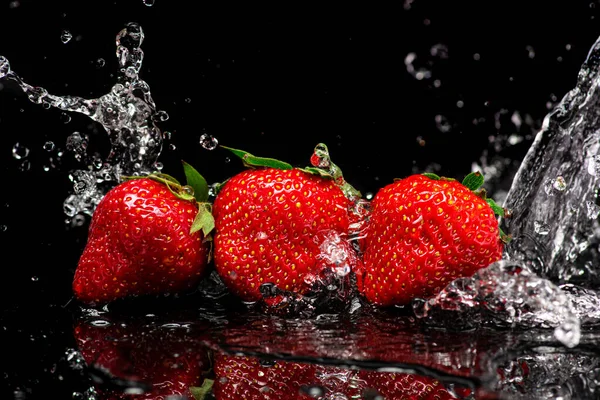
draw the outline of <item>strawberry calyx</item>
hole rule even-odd
[[[303,171],[325,177],[333,179],[348,199],[353,200],[360,198],[362,196],[360,192],[347,182],[343,177],[341,169],[335,164],[331,160],[327,146],[323,143],[318,143],[315,148],[310,160],[313,167],[307,167],[302,169]]]
[[[163,184],[178,198],[185,201],[196,202],[198,210],[190,229],[190,235],[201,230],[206,240],[210,238],[209,234],[213,231],[215,225],[212,213],[212,204],[208,201],[209,197],[209,187],[206,180],[196,169],[186,162],[182,161],[184,172],[186,179],[186,184],[182,185],[177,179],[170,175],[164,173],[158,172],[153,173],[146,176],[126,176],[122,179],[134,179],[147,178]]]
[[[347,198],[351,200],[357,199],[361,197],[361,193],[344,180],[341,169],[335,164],[331,160],[327,146],[323,142],[316,145],[310,160],[312,166],[298,169],[304,172],[333,180],[340,188]],[[271,158],[261,157],[255,156],[243,150],[235,149],[221,145],[222,148],[230,151],[241,159],[244,165],[249,168],[273,168],[283,170],[290,170],[294,168],[292,165],[286,162]]]
[[[272,168],[284,170],[290,170],[294,168],[291,164],[278,160],[271,158],[261,157],[255,156],[243,150],[235,149],[221,145],[221,147],[230,151],[241,159],[246,167],[252,168],[261,167]]]
[[[201,386],[193,386],[189,388],[194,400],[204,400],[208,398],[207,396],[211,393],[212,388],[214,384],[214,380],[212,379],[205,378]]]
[[[496,203],[493,199],[487,197],[487,191],[482,187],[484,183],[484,175],[479,171],[474,171],[465,176],[461,183],[479,197],[486,201],[496,216],[505,218],[510,215],[509,211]],[[438,180],[457,181],[453,178],[441,177],[433,173],[423,173],[424,176],[434,180]],[[499,228],[500,239],[505,243],[508,243],[512,238],[511,236],[506,234]]]

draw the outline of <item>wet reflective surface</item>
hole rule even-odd
[[[32,339],[33,347],[50,347],[42,352],[52,357],[40,360],[47,368],[36,381],[28,383],[14,398],[29,398],[33,393],[26,388],[42,390],[44,380],[54,380],[50,386],[59,394],[79,399],[126,398],[162,399],[174,394],[189,399],[195,392],[196,398],[270,398],[274,399],[319,398],[325,399],[366,398],[488,399],[499,398],[596,398],[600,367],[594,330],[584,330],[580,345],[572,349],[565,348],[544,329],[517,330],[485,328],[459,331],[432,329],[419,323],[411,314],[401,310],[374,310],[365,308],[350,315],[325,314],[313,319],[284,318],[264,315],[225,295],[217,300],[198,294],[179,299],[167,299],[117,303],[108,311],[73,308],[68,311],[73,317],[65,332],[47,332],[47,345]],[[50,345],[60,335],[66,347]],[[10,373],[13,380],[23,373],[16,368]]]

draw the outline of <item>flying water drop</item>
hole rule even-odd
[[[0,56],[0,79],[1,79],[7,76],[10,72],[10,66],[9,62],[4,56]]]
[[[213,136],[209,134],[205,133],[200,136],[200,140],[199,141],[202,147],[207,150],[214,150],[218,145],[218,140]]]
[[[13,146],[12,150],[12,154],[15,159],[20,160],[26,158],[29,154],[29,150],[30,149],[25,146],[18,142]]]
[[[67,44],[72,38],[72,34],[71,32],[67,30],[63,30],[61,33],[61,34],[60,38],[63,44]]]

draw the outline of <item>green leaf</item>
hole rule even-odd
[[[500,228],[499,227],[499,232],[501,241],[506,244],[507,244],[512,240],[512,236],[510,235],[505,234],[504,231]]]
[[[482,186],[484,182],[484,178],[482,174],[478,171],[469,174],[463,179],[462,184],[471,190],[474,191],[478,189]]]
[[[258,157],[251,154],[245,151],[231,148],[225,146],[221,146],[221,147],[230,151],[240,158],[241,158],[245,166],[250,167],[265,167],[274,168],[282,170],[288,170],[293,169],[293,166],[288,163],[271,158]]]
[[[203,385],[199,387],[195,386],[190,387],[189,389],[191,393],[195,400],[204,400],[206,397],[211,391],[214,384],[214,380],[206,378],[205,378],[202,384]]]
[[[301,170],[307,173],[315,175],[326,178],[333,179],[333,176],[327,171],[321,168],[315,167],[304,167],[306,168],[301,168]]]
[[[225,181],[221,182],[214,183],[212,186],[213,187],[214,195],[217,195],[225,185],[228,181],[231,178],[227,178]]]
[[[440,180],[441,178],[437,174],[431,173],[426,173],[428,172],[421,174],[431,179],[436,180]]]
[[[156,177],[161,178],[161,181],[167,181],[175,184],[180,185],[179,181],[175,178],[170,175],[163,173],[155,173],[150,176],[152,177]]]
[[[214,229],[215,223],[210,203],[198,203],[199,210],[191,226],[190,233],[194,233],[201,230],[204,236],[208,236],[210,232]]]
[[[497,215],[501,217],[505,217],[505,209],[497,204],[494,200],[490,198],[485,198],[486,201],[493,211],[495,215]]]
[[[199,202],[206,202],[208,199],[208,186],[207,182],[203,176],[192,166],[183,160],[182,162],[187,183],[194,191],[194,195],[195,199]]]

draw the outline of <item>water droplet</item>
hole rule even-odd
[[[61,32],[60,38],[63,44],[65,44],[69,42],[72,38],[72,33],[66,29]]]
[[[170,148],[168,149],[172,151],[176,150],[176,145],[171,143],[172,144],[169,144],[168,148]]]
[[[535,51],[533,47],[528,45],[527,47],[526,45],[526,50],[528,53],[528,57],[531,59],[535,58]]]
[[[268,368],[272,367],[276,365],[276,362],[272,360],[262,359],[261,360],[260,358],[259,363],[262,367],[266,367]]]
[[[10,65],[8,59],[7,60],[4,56],[0,56],[0,79],[4,78],[6,75],[10,73]]]
[[[158,111],[157,111],[154,116],[154,119],[161,122],[167,121],[169,118],[169,116],[167,112],[162,110]]]
[[[89,323],[92,325],[98,327],[103,327],[110,326],[112,323],[109,321],[101,319],[97,319],[99,320],[94,320]]]
[[[375,195],[371,192],[368,192],[365,194],[365,198],[368,200],[372,200],[374,196]]]
[[[70,222],[70,225],[73,227],[80,227],[84,225],[86,221],[85,217],[83,215],[79,214],[78,214],[74,216]]]
[[[26,158],[29,154],[29,149],[25,146],[18,142],[13,146],[12,151],[13,157],[18,160],[20,160]]]
[[[31,280],[34,282],[36,282],[40,279],[36,276],[32,276]]]
[[[192,99],[191,101],[191,97],[190,99],[189,97],[184,100],[184,101],[189,104],[190,102],[191,104]]]
[[[194,190],[191,186],[187,185],[185,186],[183,186],[182,190],[187,194],[191,196],[195,195],[194,194]]]
[[[541,221],[534,221],[534,230],[537,234],[542,235],[547,235],[549,232],[549,225]]]
[[[431,47],[430,52],[432,56],[444,59],[448,59],[448,49],[446,45],[439,43]]]
[[[523,136],[515,134],[513,134],[509,136],[507,140],[510,145],[515,145],[523,141],[524,140]]]
[[[71,134],[71,135],[67,137],[66,144],[66,149],[74,153],[75,157],[78,161],[81,161],[86,152],[87,146],[88,144],[87,137],[83,136],[77,131]]]
[[[416,63],[417,57],[416,53],[412,52],[407,54],[404,61],[407,71],[411,75],[418,80],[429,79],[431,76],[431,71],[423,66],[417,66]]]
[[[435,121],[437,129],[444,133],[451,131],[452,127],[448,120],[445,116],[441,115],[436,115],[435,117]]]
[[[581,330],[580,323],[579,319],[575,318],[567,318],[564,322],[555,328],[554,333],[555,338],[567,347],[572,348],[578,345],[580,341],[581,335]]]
[[[149,7],[153,6],[155,4],[155,0],[143,0],[143,4]]]
[[[98,58],[95,63],[95,64],[97,68],[101,68],[105,66],[105,60],[102,58]]]
[[[323,387],[317,385],[313,385],[309,386],[304,385],[300,387],[300,392],[310,397],[315,399],[323,397],[325,395],[325,391]]]
[[[591,201],[587,201],[586,204],[587,211],[587,215],[588,219],[593,220],[597,219],[599,217],[600,213],[600,206]]]
[[[209,134],[205,133],[200,136],[200,138],[199,142],[204,149],[209,150],[214,150],[218,145],[218,140],[213,136]]]
[[[71,116],[68,114],[64,112],[62,113],[61,114],[61,118],[62,122],[66,124],[70,122],[71,120]]]
[[[46,141],[43,146],[43,149],[49,152],[53,151],[55,149],[55,145],[54,142],[50,141]]]
[[[74,349],[67,349],[65,353],[66,359],[70,367],[74,370],[83,370],[87,364],[82,354],[78,350]]]
[[[567,184],[563,177],[562,176],[558,176],[555,180],[553,184],[554,189],[555,189],[562,192],[563,191],[566,189],[567,185]]]
[[[0,225],[0,232],[6,232],[8,230],[8,226],[6,225]]]

